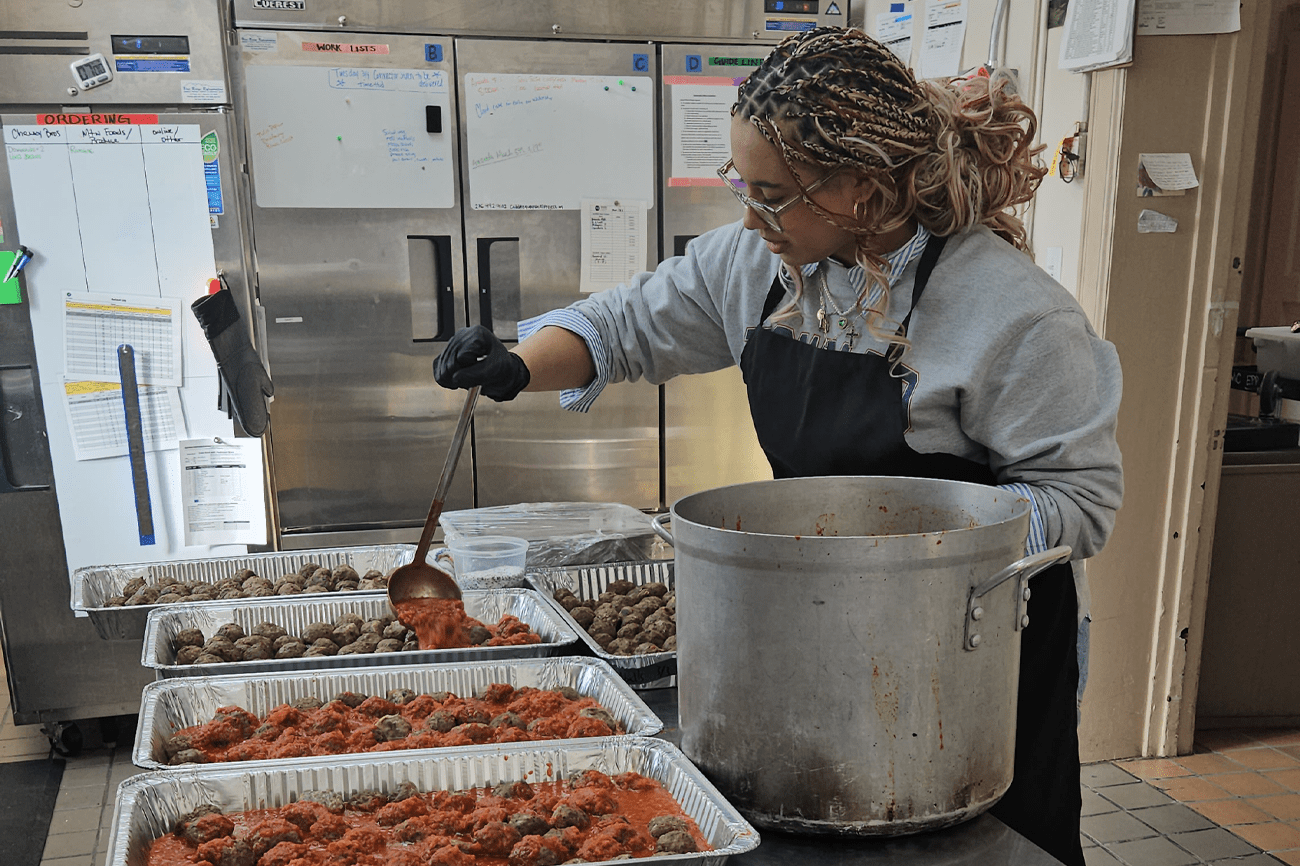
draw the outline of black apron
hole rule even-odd
[[[884,354],[828,350],[761,326],[786,295],[779,273],[769,292],[762,313],[745,346],[740,363],[757,436],[777,478],[840,475],[911,476],[996,484],[988,466],[944,453],[921,454],[911,449],[903,436],[909,425],[904,390],[912,386],[903,367],[893,377],[890,358],[898,350],[897,343]],[[1084,866],[1079,834],[1081,802],[1077,728],[1077,599],[1069,563],[1051,567],[1030,580],[1029,627],[1023,631],[1013,783],[991,813],[1068,866]],[[947,239],[932,236],[918,263],[911,306],[898,332],[903,335]]]

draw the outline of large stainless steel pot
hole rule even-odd
[[[959,823],[988,809],[1005,792],[1012,778],[1020,639],[1030,576],[1070,555],[1068,546],[1024,558],[1030,508],[1029,501],[995,487],[939,480],[889,477],[824,477],[775,480],[724,487],[684,497],[673,506],[671,535],[657,517],[654,526],[676,548],[679,693],[683,749],[751,822],[773,829],[858,835],[899,835]]]

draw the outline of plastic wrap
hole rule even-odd
[[[448,540],[461,536],[506,535],[529,540],[527,564],[531,566],[559,566],[670,559],[673,550],[656,537],[650,527],[650,516],[630,506],[616,503],[544,502],[517,504],[448,512],[441,514],[440,523]]]
[[[296,801],[306,791],[331,790],[346,797],[366,789],[389,793],[407,781],[423,792],[465,790],[524,780],[565,779],[591,768],[611,775],[631,770],[661,782],[715,850],[698,854],[652,856],[634,861],[643,864],[721,864],[731,855],[755,849],[759,843],[758,833],[676,747],[659,739],[637,737],[614,738],[503,745],[487,748],[460,747],[414,759],[409,753],[391,757],[370,755],[336,756],[289,768],[218,765],[144,773],[127,779],[118,787],[108,845],[108,866],[145,866],[149,842],[171,831],[180,816],[206,803],[228,812],[280,807]]]
[[[356,613],[366,620],[391,613],[386,596],[351,593],[341,598],[316,597],[291,600],[252,599],[235,602],[201,602],[188,605],[171,605],[152,611],[147,621],[142,654],[142,665],[155,669],[158,678],[268,673],[278,671],[290,671],[554,656],[562,654],[579,639],[575,632],[537,592],[530,589],[467,591],[462,595],[466,614],[486,623],[494,623],[507,614],[517,617],[541,637],[541,643],[504,646],[489,646],[244,661],[202,665],[177,665],[172,640],[183,628],[199,628],[207,638],[223,623],[236,622],[247,632],[260,623],[270,621],[297,635],[312,622],[334,622],[342,613]]]
[[[108,606],[108,599],[119,594],[127,582],[138,577],[149,583],[164,577],[182,581],[201,581],[213,584],[244,569],[249,569],[264,577],[273,578],[292,572],[311,562],[330,568],[349,564],[361,574],[373,568],[386,574],[394,568],[411,560],[416,546],[405,544],[349,547],[252,554],[231,557],[151,562],[133,564],[88,566],[76,570],[72,578],[72,608],[77,615],[88,615],[101,638],[135,640],[144,636],[146,620],[150,611],[202,602],[179,602],[173,605]],[[321,593],[293,597],[336,598],[338,593]]]
[[[567,588],[584,601],[595,599],[615,581],[626,580],[638,585],[655,582],[665,583],[670,592],[675,591],[674,562],[669,561],[649,563],[625,563],[576,568],[538,569],[528,574],[528,581],[552,606],[568,627],[574,631],[591,652],[614,667],[622,677],[636,688],[660,688],[676,685],[676,651],[628,655],[618,655],[607,652],[576,622],[554,597],[555,589]]]

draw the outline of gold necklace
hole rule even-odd
[[[847,349],[851,351],[860,333],[854,326],[852,319],[862,314],[860,297],[847,311],[838,309],[830,295],[824,269],[819,266],[817,274],[820,278],[821,305],[817,312],[818,328],[823,334],[828,334],[832,321],[841,332]],[[827,306],[836,314],[834,320],[827,312]]]

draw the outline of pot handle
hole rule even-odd
[[[1013,563],[981,584],[971,589],[968,599],[965,621],[964,650],[975,651],[982,643],[979,626],[985,612],[980,600],[988,593],[1012,577],[1018,577],[1016,595],[1016,609],[1014,627],[1017,632],[1028,625],[1027,605],[1030,595],[1028,580],[1049,567],[1068,560],[1072,552],[1070,546],[1060,546],[1027,556]]]
[[[652,531],[670,545],[675,546],[674,540],[670,532],[664,528],[663,522],[671,518],[671,512],[666,512],[652,517],[650,522]]]

